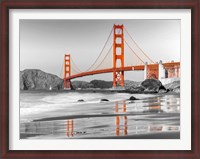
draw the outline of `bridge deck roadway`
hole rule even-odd
[[[140,70],[144,70],[144,67],[146,66],[142,65],[139,65],[135,66],[130,66],[115,68],[111,68],[99,70],[91,71],[87,72],[83,72],[75,75],[72,75],[66,78],[66,80],[68,80],[80,77],[91,75],[106,73],[110,73],[114,71],[125,71]],[[166,63],[163,63],[164,68],[170,68],[175,66],[179,66],[180,68],[180,62],[170,62]],[[147,66],[155,66],[157,65],[158,67],[158,64],[150,64]]]
[[[66,80],[68,80],[80,77],[91,75],[106,73],[110,73],[114,71],[114,70],[117,71],[125,71],[140,70],[144,70],[144,65],[139,65],[137,66],[130,66],[115,68],[116,69],[112,68],[111,68],[99,70],[92,71],[80,73],[75,75],[72,75],[66,78]]]

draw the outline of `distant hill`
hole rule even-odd
[[[94,88],[102,88],[100,89],[108,88],[112,88],[112,84],[114,84],[110,81],[98,80],[93,80],[89,83],[93,84]]]
[[[72,81],[71,84],[74,89],[81,89],[94,88],[94,85],[89,82],[83,81]]]
[[[113,82],[111,81],[97,80],[93,80],[89,82],[81,81],[74,81],[70,82],[72,83],[73,88],[77,89],[80,88],[78,89],[94,88],[106,89],[107,88],[112,88]],[[135,82],[133,81],[125,80],[125,89],[127,89],[131,87],[135,87],[140,85],[141,82]]]
[[[62,90],[63,88],[63,79],[62,79],[55,75],[47,73],[43,71],[36,69],[25,69],[24,71],[20,71],[20,89],[23,90],[50,90],[48,89],[57,90]],[[73,89],[80,89],[99,88],[101,89],[112,88],[113,81],[95,80],[90,81],[92,82],[80,81],[71,81],[71,85]],[[125,81],[125,88],[128,89],[128,88],[137,86],[142,82],[127,81],[129,80]]]
[[[36,69],[27,69],[23,71],[20,71],[20,89],[23,90],[50,90],[48,89],[55,90],[63,90],[63,79],[62,79],[55,75],[43,72],[43,71]],[[162,83],[158,80],[149,79],[142,82],[137,82],[133,81],[125,80],[125,88],[126,92],[135,93],[161,92],[160,91],[161,87],[163,93],[165,89],[166,90],[176,92],[180,92],[180,81],[176,81],[163,86],[162,87]],[[71,88],[74,89],[96,89],[94,88],[103,89],[107,89],[112,88],[113,81],[95,80],[90,81],[92,82],[80,81],[71,81]]]
[[[34,69],[27,69],[23,71],[20,71],[20,89],[23,90],[48,90],[50,89],[55,90],[59,90],[63,89],[63,80],[61,79],[57,76],[52,74],[46,73],[40,70]]]
[[[142,82],[135,81],[125,80],[125,89],[129,89],[131,87],[138,87],[141,83]]]

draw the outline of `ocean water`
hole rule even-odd
[[[84,138],[88,139],[93,138],[135,138],[139,139],[146,138],[156,138],[154,139],[164,138],[169,139],[180,138],[180,94],[167,94],[163,95],[147,94],[109,93],[81,92],[54,92],[48,91],[44,92],[36,91],[22,91],[20,94],[20,139],[69,139]],[[133,96],[139,99],[132,101],[126,100]],[[102,102],[100,99],[107,99],[110,101]],[[85,100],[82,103],[77,101],[81,99]]]

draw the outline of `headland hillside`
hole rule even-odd
[[[71,91],[88,92],[92,91],[105,92],[116,92],[137,93],[170,93],[168,92],[175,93],[180,93],[180,79],[172,80],[168,80],[168,81],[164,86],[159,80],[153,79],[146,79],[146,80],[139,82],[137,81],[125,80],[125,85],[123,89],[117,88],[119,89],[113,89],[112,86],[112,81],[97,80],[93,80],[89,82],[83,81],[71,81]],[[36,69],[25,69],[27,70],[20,71],[20,90],[27,90],[31,91],[35,90],[42,91],[40,90],[47,91],[65,91],[63,88],[63,79],[55,75]]]

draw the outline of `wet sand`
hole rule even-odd
[[[86,139],[180,139],[180,132],[170,132],[164,133],[166,132],[162,132],[160,133],[144,134],[140,134],[125,136],[117,136],[101,137],[89,137]],[[43,134],[30,134],[22,133],[21,135],[20,133],[20,138],[22,138],[22,139],[38,136]]]
[[[72,94],[73,98],[67,99],[62,103],[57,103],[57,98],[63,98],[63,94],[60,96],[49,96],[49,94],[43,94],[41,95],[29,93],[22,98],[26,97],[24,100],[22,111],[27,113],[22,114],[22,119],[20,125],[20,138],[23,139],[180,139],[180,96],[176,94],[160,95],[135,95],[142,98],[139,100],[133,101],[125,100],[131,94],[115,94],[109,93],[105,97],[111,100],[107,102],[99,102],[99,99],[105,96],[105,94],[97,94],[97,96],[91,94],[95,98],[91,100],[88,96],[90,94],[86,93],[87,99],[89,101],[81,102],[77,102],[73,95],[84,97],[82,93],[76,94]],[[31,96],[32,103],[28,108],[25,104],[30,103],[29,96]],[[66,104],[66,101],[71,101],[71,103]],[[64,95],[64,97],[68,98],[69,96]]]
[[[92,137],[87,139],[91,139],[180,139],[180,133],[178,132],[162,132],[160,133],[159,131],[159,133],[139,134],[132,135],[126,136],[115,136],[99,138],[98,137],[94,138],[93,138]]]

